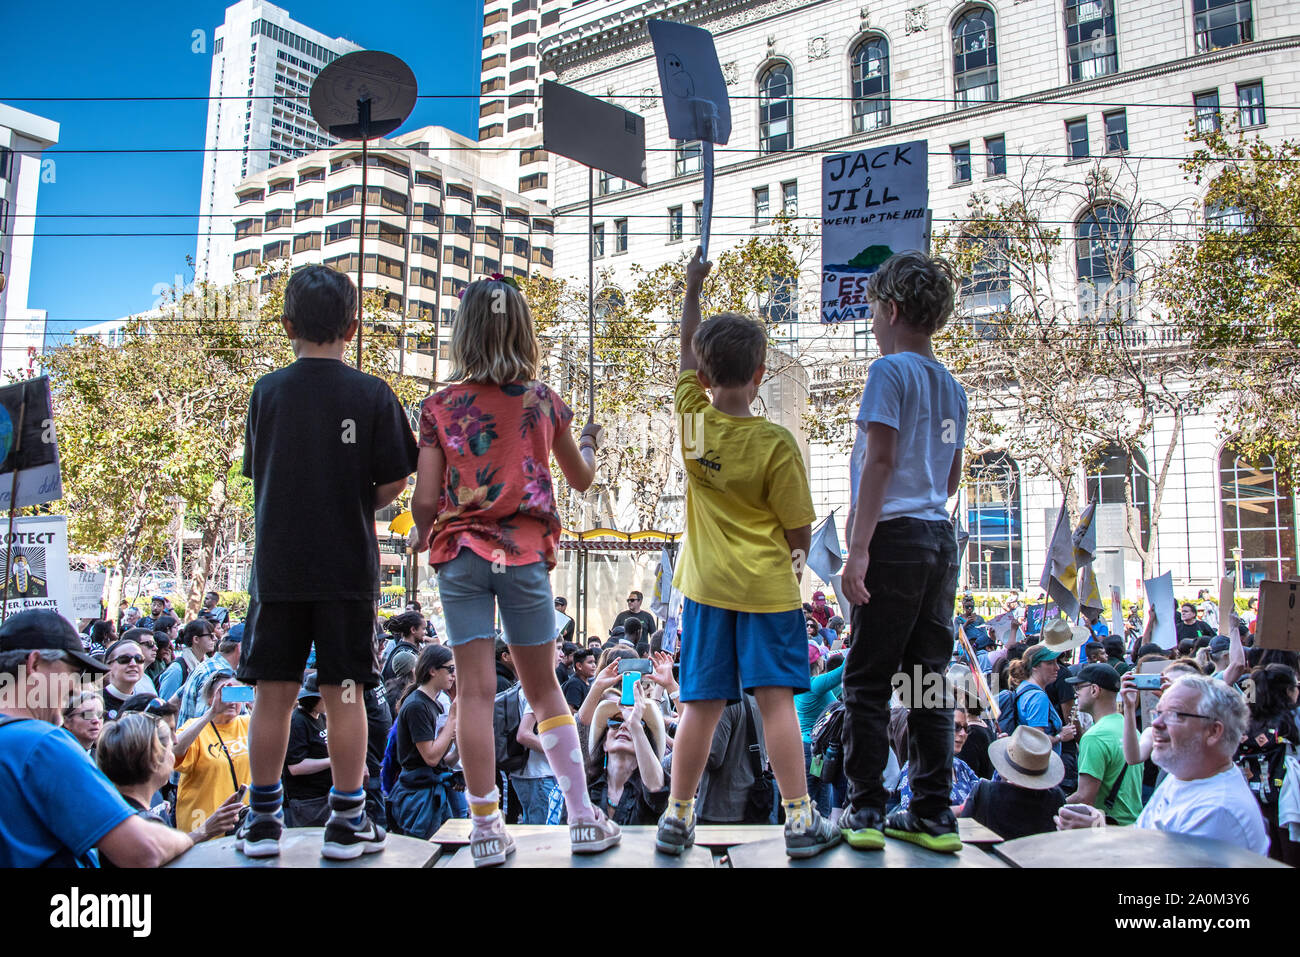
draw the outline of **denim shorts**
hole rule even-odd
[[[723,700],[734,702],[740,700],[742,687],[747,691],[764,687],[786,687],[800,693],[810,690],[807,631],[803,612],[798,609],[782,612],[750,613],[727,610],[685,599],[682,614],[681,701]]]
[[[506,642],[514,645],[538,645],[555,641],[555,613],[547,565],[541,561],[523,565],[497,567],[468,548],[463,548],[454,559],[436,566],[438,588],[441,599],[449,645],[456,646],[472,640],[495,637],[496,617],[498,611]]]

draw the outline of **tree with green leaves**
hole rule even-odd
[[[202,284],[190,290],[173,290],[153,313],[129,321],[119,346],[82,336],[47,353],[44,370],[50,375],[59,430],[65,498],[54,506],[68,516],[72,550],[112,555],[117,583],[138,569],[164,561],[178,512],[200,536],[187,568],[177,567],[177,575],[188,582],[187,611],[196,615],[211,576],[219,544],[235,538],[230,527],[239,520],[246,530],[251,518],[247,485],[240,472],[248,401],[257,378],[294,360],[291,346],[281,324],[286,273],[268,274],[256,281],[223,289]],[[387,380],[405,404],[411,405],[426,394],[425,383],[398,374],[393,317],[381,311],[379,294],[367,293],[365,306],[367,325],[362,369]]]
[[[1248,136],[1231,126],[1197,135],[1197,146],[1183,166],[1187,181],[1204,190],[1204,222],[1196,241],[1185,244],[1171,256],[1161,278],[1161,299],[1186,342],[1204,401],[1214,401],[1221,413],[1225,430],[1235,434],[1234,448],[1252,462],[1271,455],[1281,485],[1293,489],[1300,471],[1300,143],[1290,140],[1271,145],[1258,136]]]

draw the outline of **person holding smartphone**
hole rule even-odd
[[[176,759],[175,769],[180,775],[177,794],[176,827],[189,832],[203,825],[234,791],[247,790],[251,779],[248,749],[249,715],[240,713],[244,704],[233,698],[250,690],[238,684],[233,674],[219,671],[209,676],[202,688],[202,697],[207,707],[205,712],[180,728],[174,748]]]

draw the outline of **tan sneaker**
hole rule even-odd
[[[484,826],[475,825],[470,832],[470,846],[474,867],[479,867],[503,864],[516,851],[515,842],[506,829],[499,813],[492,823]]]
[[[597,821],[572,823],[569,825],[572,854],[590,854],[602,852],[619,844],[621,840],[621,830],[617,824],[607,818],[598,808],[595,812]]]

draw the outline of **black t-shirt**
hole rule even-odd
[[[298,800],[311,799],[327,796],[332,783],[332,773],[328,768],[308,775],[295,775],[290,773],[288,768],[306,759],[329,758],[325,716],[312,717],[300,707],[295,707],[292,713],[289,739],[283,776],[285,798]]]
[[[416,770],[428,767],[417,746],[418,742],[431,741],[437,737],[437,720],[443,713],[436,702],[417,688],[408,695],[400,710],[397,721],[397,753],[402,770]],[[438,762],[437,771],[448,770],[442,762]]]
[[[1175,624],[1177,638],[1180,642],[1185,639],[1195,639],[1201,636],[1215,637],[1215,630],[1207,622],[1196,620],[1189,624],[1183,622],[1180,617]]]
[[[387,383],[333,359],[304,358],[262,377],[254,387],[247,416],[243,474],[254,482],[256,546],[249,595],[262,601],[374,600],[379,597],[377,538],[375,532],[375,487],[407,477],[415,470],[418,451],[406,414]]]
[[[561,690],[567,703],[575,710],[580,708],[590,689],[590,683],[586,681],[580,676],[575,674],[564,683]]]
[[[990,828],[1006,841],[1035,834],[1056,831],[1053,817],[1065,803],[1067,797],[1060,787],[1043,790],[1031,790],[1000,781],[981,781],[969,797],[962,816],[968,816]]]
[[[625,626],[627,621],[632,618],[637,618],[644,624],[641,640],[648,642],[656,629],[656,620],[653,615],[644,610],[634,613],[627,611],[620,612],[614,622],[614,627]]]
[[[392,719],[384,685],[378,685],[366,689],[363,699],[365,705],[367,721],[367,741],[366,766],[370,776],[370,783],[377,788],[380,779],[384,752],[392,723]]]

